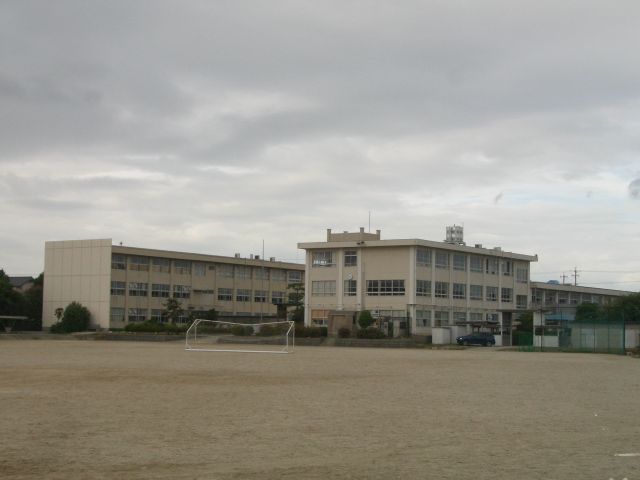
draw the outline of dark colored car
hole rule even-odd
[[[459,345],[474,345],[495,346],[495,339],[493,334],[488,332],[477,332],[471,334],[457,337],[456,340]]]

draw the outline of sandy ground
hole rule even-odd
[[[363,478],[540,479],[640,479],[640,456],[616,456],[620,454],[640,453],[640,359],[605,355],[506,352],[483,348],[453,351],[301,347],[292,355],[184,352],[182,344],[82,341],[0,340],[0,479],[140,479],[295,479]]]

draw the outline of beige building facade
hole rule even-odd
[[[382,240],[380,231],[368,234],[362,227],[359,232],[334,233],[328,229],[326,241],[299,243],[298,247],[306,251],[305,304],[305,324],[310,325],[327,325],[332,312],[369,310],[382,323],[393,324],[393,334],[432,335],[435,329],[462,327],[461,331],[470,330],[472,326],[489,327],[497,331],[510,324],[514,313],[528,308],[530,297],[530,263],[537,261],[537,256],[506,252],[499,248],[483,248],[480,244],[473,247],[458,243],[441,242],[417,239]]]
[[[187,320],[188,316],[216,308],[220,317],[249,317],[276,316],[277,305],[286,302],[287,288],[291,283],[304,283],[304,265],[263,259],[256,255],[245,259],[238,255],[229,257],[159,250],[113,245],[111,239],[52,241],[45,243],[45,260],[43,306],[43,327],[47,328],[57,321],[55,311],[77,300],[91,311],[93,328],[122,328],[128,323],[148,320],[165,321],[164,306],[168,298],[177,298],[185,312],[183,320]]]

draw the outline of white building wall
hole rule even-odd
[[[111,262],[111,239],[98,239],[96,240],[52,241],[45,243],[45,267],[43,299],[43,327],[48,328],[54,323],[58,321],[55,315],[56,308],[65,308],[69,303],[76,301],[88,308],[91,314],[91,327],[109,328],[109,320],[110,286]]]

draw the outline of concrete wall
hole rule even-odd
[[[76,301],[88,308],[91,313],[91,323],[93,328],[99,327],[108,328],[109,322],[110,286],[111,262],[111,239],[99,239],[95,240],[61,241],[45,242],[45,260],[43,306],[43,327],[47,328],[57,321],[55,314],[57,308],[65,308],[69,303]]]

